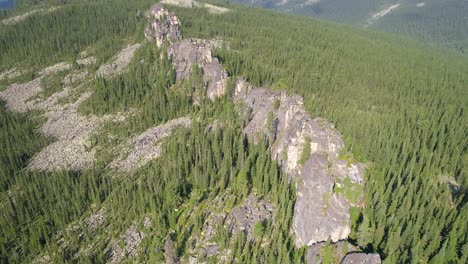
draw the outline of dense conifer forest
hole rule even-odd
[[[468,3],[463,0],[423,0],[419,1],[407,0],[318,0],[311,1],[303,0],[290,0],[286,1],[276,0],[233,0],[233,2],[262,7],[307,16],[312,16],[317,18],[365,28],[393,33],[420,40],[438,46],[445,46],[465,54],[468,47],[468,38],[466,13],[468,12]]]
[[[37,129],[44,121],[36,111],[28,114],[13,113],[0,106],[0,259],[4,263],[27,263],[47,254],[53,262],[101,263],[106,261],[108,240],[119,237],[129,225],[141,226],[151,235],[143,238],[143,253],[137,256],[137,262],[160,262],[164,260],[164,241],[172,241],[175,256],[187,256],[190,246],[190,237],[202,232],[204,218],[214,208],[212,202],[217,197],[226,197],[221,211],[228,211],[252,193],[271,202],[277,212],[274,220],[255,227],[255,238],[250,240],[242,234],[232,238],[221,225],[216,238],[223,247],[229,249],[227,263],[304,263],[306,248],[296,248],[290,234],[295,195],[294,187],[269,155],[267,138],[255,144],[248,141],[239,129],[244,121],[227,95],[212,102],[202,96],[200,104],[194,104],[191,94],[200,89],[201,77],[196,68],[188,81],[176,84],[174,73],[164,47],[160,49],[150,43],[143,43],[124,74],[107,79],[96,77],[88,82],[94,93],[79,108],[81,114],[98,116],[126,111],[132,113],[123,124],[108,123],[92,140],[98,160],[92,169],[76,172],[42,172],[25,169],[31,157],[54,140],[41,135]],[[433,48],[410,40],[321,21],[225,3],[233,11],[220,15],[210,14],[206,9],[171,7],[181,19],[183,36],[223,40],[227,44],[214,52],[231,76],[242,76],[255,85],[285,90],[302,95],[309,114],[330,119],[344,136],[349,158],[367,163],[364,206],[352,209],[352,230],[350,242],[365,252],[379,252],[385,263],[466,263],[468,259],[468,195],[468,122],[467,107],[468,60],[454,51]],[[25,69],[21,76],[0,82],[0,91],[12,83],[33,80],[36,71],[61,61],[73,61],[84,50],[96,56],[98,65],[107,61],[127,43],[143,42],[146,19],[143,14],[154,1],[147,0],[127,1],[123,0],[71,1],[42,1],[61,8],[46,15],[34,15],[12,26],[0,25],[0,72],[15,67]],[[131,173],[116,172],[109,169],[109,163],[117,154],[115,148],[127,138],[174,118],[188,115],[193,121],[192,128],[180,128],[164,142],[161,157]],[[89,233],[82,220],[102,207],[109,213],[101,229]],[[35,1],[23,1],[17,11],[0,13],[0,19],[38,6]],[[216,119],[223,125],[208,133],[206,129]],[[80,250],[91,247],[102,253],[85,255]],[[151,225],[144,224],[145,217],[150,217]],[[94,72],[97,68],[92,65],[86,68]],[[207,263],[215,262],[207,256]]]

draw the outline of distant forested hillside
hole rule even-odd
[[[468,2],[463,0],[338,0],[242,0],[232,0],[235,2],[310,16],[342,23],[368,27],[372,29],[401,34],[405,36],[412,37],[423,41],[445,46],[464,52],[468,47],[468,16]]]

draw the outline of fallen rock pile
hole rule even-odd
[[[133,57],[135,52],[140,48],[141,44],[133,44],[135,45],[130,45],[125,48],[118,54],[113,62],[108,64],[104,64],[100,66],[96,73],[96,76],[104,77],[108,77],[116,75],[122,73],[127,67],[130,63]]]
[[[191,119],[187,117],[182,117],[171,120],[164,124],[149,129],[140,135],[133,139],[134,146],[126,158],[122,160],[117,160],[112,163],[111,167],[124,171],[129,171],[145,165],[150,161],[160,156],[161,152],[161,142],[157,142],[171,135],[173,129],[180,127],[184,127],[186,128],[191,126]]]

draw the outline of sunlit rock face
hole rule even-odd
[[[296,237],[297,246],[310,245],[330,239],[334,242],[348,238],[350,231],[350,220],[349,212],[350,202],[341,194],[334,193],[334,187],[348,177],[352,183],[363,183],[364,164],[355,164],[338,158],[344,146],[341,134],[335,129],[333,124],[322,118],[312,119],[305,109],[302,98],[298,96],[290,96],[286,92],[254,87],[243,79],[239,79],[236,83],[233,96],[234,101],[246,108],[249,121],[243,131],[254,141],[260,135],[266,135],[272,143],[271,152],[273,158],[277,160],[290,179],[296,180],[297,199],[294,212],[293,227]],[[310,150],[304,150],[307,146]]]
[[[174,42],[181,39],[180,26],[180,22],[178,18],[174,13],[167,10],[159,3],[152,6],[146,13],[148,24],[144,32],[145,36],[148,40],[156,40],[157,47],[161,47],[167,39],[171,42]]]
[[[225,94],[228,77],[227,73],[217,59],[212,56],[212,49],[219,43],[207,40],[193,39],[184,39],[169,46],[168,51],[168,55],[174,66],[176,73],[176,80],[178,81],[185,80],[191,76],[194,64],[201,68],[203,78],[207,91],[207,96],[212,100]]]
[[[169,45],[167,50],[168,56],[174,67],[177,81],[182,81],[187,79],[191,76],[194,64],[200,67],[202,73],[207,95],[211,100],[215,100],[216,98],[224,95],[226,90],[228,75],[220,63],[218,59],[212,56],[212,49],[219,46],[219,40],[214,41],[195,39],[183,39],[180,30],[180,22],[175,14],[167,10],[160,4],[156,4],[147,12],[147,16],[149,23],[145,31],[145,35],[148,40],[155,40],[158,47],[161,48],[166,41]]]

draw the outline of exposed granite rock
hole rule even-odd
[[[149,39],[155,39],[158,47],[161,47],[165,41],[171,43],[167,50],[170,61],[171,60],[176,72],[176,80],[180,81],[188,79],[191,75],[193,66],[196,64],[201,68],[208,98],[212,100],[225,94],[228,76],[226,72],[217,59],[212,57],[212,48],[219,47],[221,41],[217,40],[212,41],[195,39],[186,39],[182,40],[182,36],[179,28],[180,24],[179,20],[175,14],[167,10],[161,4],[156,4],[147,12],[147,16],[149,23],[145,31],[145,36]]]
[[[46,255],[42,256],[44,255],[39,255],[31,261],[33,262],[31,263],[36,264],[47,264],[52,263],[50,256]]]
[[[229,215],[227,219],[227,225],[229,226],[229,230],[232,234],[236,234],[240,232],[245,232],[249,240],[254,240],[253,231],[254,227],[258,222],[262,222],[266,220],[272,219],[274,215],[274,209],[271,204],[263,200],[258,198],[254,194],[250,194],[243,204],[234,208]]]
[[[156,40],[157,47],[162,47],[162,46],[166,40],[171,43],[181,39],[181,35],[179,27],[180,26],[180,22],[177,16],[174,15],[174,13],[167,10],[159,3],[152,6],[149,11],[146,12],[146,15],[149,22],[145,30],[145,37],[149,40]]]
[[[225,228],[225,224],[228,214],[225,209],[226,204],[234,203],[236,196],[229,193],[227,194],[221,194],[217,196],[206,205],[206,208],[210,208],[210,210],[207,214],[204,221],[201,233],[192,236],[189,243],[190,245],[190,256],[189,263],[203,263],[200,259],[220,254],[220,249],[218,245],[214,240],[214,238],[218,231],[219,227]]]
[[[89,57],[81,59],[76,60],[76,63],[79,65],[85,66],[93,64],[96,64],[97,61],[96,58],[92,56],[93,57]]]
[[[341,264],[379,264],[381,263],[381,259],[379,254],[373,253],[375,254],[357,253],[351,253],[347,255],[346,255],[344,259],[342,260]]]
[[[322,259],[321,254],[322,248],[325,244],[325,242],[321,242],[311,245],[308,249],[306,258],[307,264],[320,264],[322,263]]]
[[[169,46],[168,51],[167,49],[169,59],[171,60],[174,66],[176,74],[176,80],[179,81],[189,78],[192,72],[193,65],[197,64],[201,66],[212,62],[212,57],[210,45],[206,42],[202,40],[196,39],[184,39],[173,44]]]
[[[121,116],[111,116],[109,115],[101,117],[93,116],[82,116],[77,113],[78,106],[92,94],[89,92],[82,93],[76,101],[63,105],[59,103],[60,99],[69,97],[71,92],[79,87],[72,87],[74,83],[84,80],[88,75],[87,71],[78,72],[69,74],[62,82],[65,87],[62,91],[58,91],[49,97],[44,99],[39,97],[32,100],[31,99],[42,92],[41,81],[44,75],[54,74],[67,69],[66,63],[60,63],[40,71],[43,76],[29,82],[21,84],[15,84],[8,86],[6,90],[0,92],[0,97],[6,101],[6,106],[9,110],[17,112],[26,112],[32,110],[39,110],[43,111],[43,115],[47,120],[41,127],[39,131],[45,135],[57,139],[57,140],[42,150],[34,156],[28,165],[28,169],[36,169],[44,171],[49,171],[66,169],[75,171],[92,166],[94,159],[94,150],[90,149],[89,142],[90,137],[99,129],[102,123],[113,120],[121,120]]]
[[[160,156],[161,148],[161,143],[157,144],[158,141],[171,135],[173,129],[177,127],[191,127],[191,119],[187,117],[182,117],[171,120],[164,124],[149,129],[140,135],[136,137],[133,141],[134,146],[126,158],[122,160],[117,160],[112,163],[111,167],[119,169],[123,171],[129,171],[135,169],[144,165],[150,161]]]
[[[207,96],[212,100],[225,94],[228,76],[227,73],[219,62],[218,58],[213,58],[211,50],[214,46],[218,45],[218,43],[206,40],[192,39],[185,39],[171,45],[168,49],[168,55],[174,66],[176,73],[176,80],[179,81],[185,80],[191,76],[193,65],[197,65],[202,69],[203,77],[207,91]]]
[[[272,157],[277,160],[290,179],[296,180],[297,188],[297,199],[294,212],[293,228],[296,235],[296,246],[310,245],[330,239],[335,242],[341,240],[346,239],[350,231],[349,209],[350,203],[342,194],[334,193],[334,186],[349,177],[352,183],[362,184],[365,166],[361,164],[353,164],[348,161],[339,159],[339,153],[344,148],[344,143],[340,134],[331,123],[321,118],[312,119],[305,109],[302,98],[298,96],[289,96],[286,92],[254,87],[240,78],[236,83],[233,98],[234,102],[244,107],[242,114],[246,116],[247,121],[243,131],[253,140],[260,135],[267,135],[270,139]],[[172,43],[168,49],[168,54],[176,71],[176,77],[178,81],[187,79],[191,74],[192,66],[197,63],[202,70],[210,99],[225,93],[227,75],[217,59],[212,58],[210,45],[205,40],[187,39]],[[170,14],[158,5],[153,13],[162,12]],[[162,26],[168,22],[158,22]],[[304,157],[302,153],[311,153]],[[163,39],[166,34],[160,35]],[[309,151],[304,149],[310,147]]]
[[[101,65],[97,71],[95,76],[107,77],[119,74],[123,72],[130,63],[133,57],[135,52],[140,48],[141,44],[133,44],[135,45],[130,45],[123,49],[121,51],[117,56],[115,60],[111,63]]]
[[[337,194],[333,192],[335,184],[349,177],[353,183],[363,183],[364,164],[350,164],[346,161],[339,159],[339,153],[345,145],[340,134],[333,125],[323,118],[312,119],[305,109],[302,98],[298,96],[289,96],[285,91],[274,91],[262,88],[256,88],[240,78],[236,83],[233,97],[234,101],[245,106],[249,109],[250,117],[248,124],[244,127],[244,133],[252,139],[259,135],[267,135],[273,143],[271,149],[272,157],[277,160],[289,177],[296,180],[297,188],[297,199],[294,212],[293,228],[296,234],[296,246],[311,245],[318,242],[325,241],[330,237],[333,242],[346,239],[350,231],[349,214],[349,203],[342,194]],[[307,141],[310,141],[310,156],[301,162],[302,154]]]
[[[76,73],[72,73],[64,77],[63,81],[62,79],[62,84],[66,86],[67,87],[71,86],[71,85],[80,81],[83,81],[88,75],[88,71],[84,70],[84,71]]]

